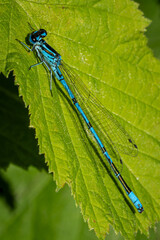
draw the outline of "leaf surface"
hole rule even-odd
[[[110,224],[127,239],[134,239],[135,232],[140,231],[147,235],[147,229],[159,219],[159,202],[160,188],[158,184],[160,179],[159,157],[160,125],[160,103],[159,87],[160,79],[160,62],[154,58],[150,49],[146,46],[147,42],[144,32],[149,22],[144,18],[134,2],[129,0],[103,1],[53,1],[11,1],[1,1],[1,42],[0,67],[4,75],[13,70],[16,77],[16,82],[19,86],[19,92],[29,109],[30,117],[30,126],[35,128],[38,140],[40,152],[45,154],[45,160],[49,168],[49,172],[53,172],[57,187],[60,188],[66,183],[70,185],[76,202],[81,208],[82,213],[90,228],[94,228],[98,238],[104,238],[109,229]],[[108,174],[102,163],[102,154],[91,137],[85,130],[82,119],[78,115],[65,92],[57,80],[53,81],[53,98],[49,89],[49,76],[43,66],[36,67],[29,71],[29,67],[37,62],[34,53],[29,53],[14,39],[18,39],[24,42],[27,34],[31,32],[28,22],[36,29],[45,28],[48,33],[47,42],[60,53],[65,62],[78,73],[88,87],[110,112],[111,111],[135,140],[139,148],[139,154],[137,158],[122,155],[123,163],[123,176],[127,183],[139,198],[143,204],[145,211],[141,215],[134,210],[121,187],[113,175]]]

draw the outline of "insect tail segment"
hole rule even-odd
[[[128,195],[134,205],[137,209],[139,213],[141,213],[145,210],[144,209],[141,203],[134,193],[131,191]]]

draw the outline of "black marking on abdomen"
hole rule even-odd
[[[88,121],[87,125],[89,129],[92,127],[91,123],[89,122]]]
[[[105,153],[106,151],[105,147],[101,148],[102,152]]]
[[[74,99],[72,99],[74,106],[77,102],[76,98],[73,98]]]

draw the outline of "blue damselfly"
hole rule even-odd
[[[122,161],[118,152],[121,152],[134,156],[136,155],[138,150],[136,145],[133,140],[125,130],[120,124],[112,115],[94,96],[87,88],[82,81],[61,58],[60,54],[55,51],[52,47],[45,42],[43,38],[46,37],[47,33],[45,29],[41,29],[33,32],[29,35],[29,43],[34,46],[30,49],[27,45],[20,41],[18,41],[30,51],[36,51],[38,58],[39,56],[40,61],[29,68],[42,64],[46,66],[50,73],[50,89],[52,92],[52,71],[58,81],[60,81],[63,86],[66,90],[75,107],[78,111],[87,125],[87,126],[108,162],[115,175],[125,190],[125,191],[132,202],[137,209],[139,213],[142,213],[144,209],[141,203],[135,194],[133,193],[124,180],[120,172],[114,164],[113,159],[118,159],[122,165]],[[104,147],[106,143],[107,147]]]

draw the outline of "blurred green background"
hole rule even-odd
[[[136,0],[137,3],[139,3],[139,10],[140,8],[143,12],[145,17],[146,17],[152,21],[150,25],[147,29],[146,35],[148,39],[148,46],[152,49],[154,56],[160,59],[160,0]]]
[[[79,208],[75,206],[75,203],[68,186],[64,186],[64,188],[58,192],[55,192],[56,188],[55,184],[52,179],[52,175],[47,174],[47,168],[44,162],[44,156],[39,156],[37,142],[34,137],[35,133],[34,129],[28,129],[29,124],[28,111],[24,106],[22,99],[18,95],[18,89],[14,84],[14,77],[12,72],[7,80],[1,73],[0,78],[0,114],[1,118],[0,131],[1,135],[0,140],[1,145],[0,152],[1,157],[0,160],[0,239],[6,240],[13,239],[20,239],[29,240],[33,239],[58,240],[97,239],[93,231],[89,231],[87,223],[84,222]],[[160,0],[136,0],[140,4],[139,8],[143,11],[145,16],[153,21],[148,28],[146,34],[148,41],[148,46],[152,49],[154,56],[160,59]],[[160,239],[160,224],[157,223],[154,229],[150,229],[149,234],[149,239]],[[117,236],[111,226],[109,234],[106,237],[107,240],[116,239],[125,239],[118,234]],[[147,237],[138,233],[134,239],[147,240]]]

